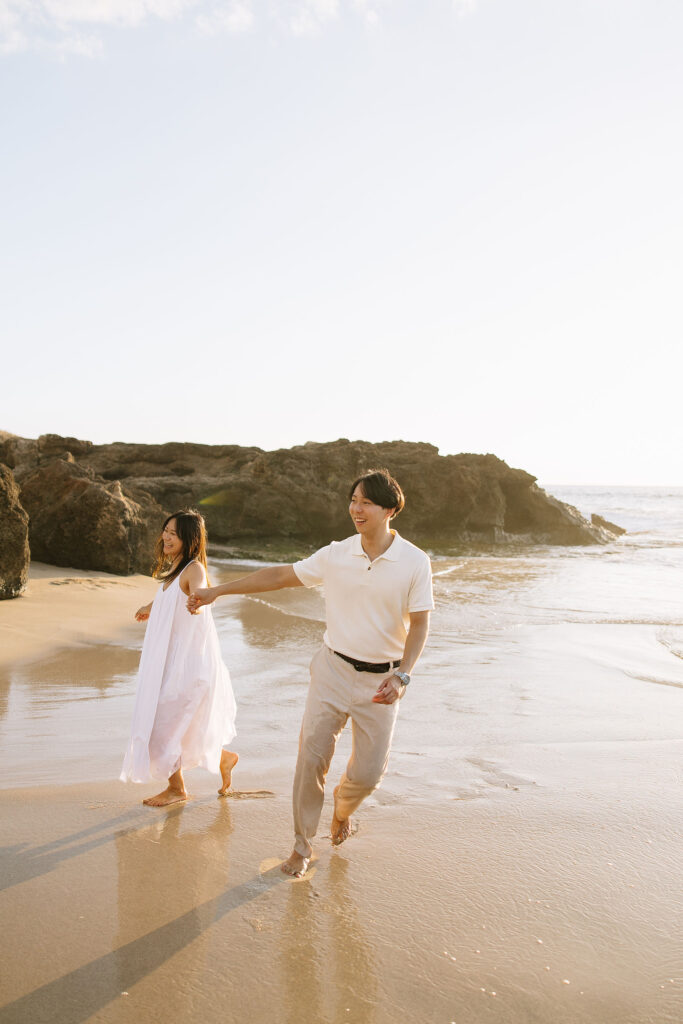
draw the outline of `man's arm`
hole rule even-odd
[[[409,614],[410,624],[400,665],[398,669],[410,675],[417,662],[424,648],[429,631],[430,611],[422,611]],[[396,675],[392,675],[383,680],[372,700],[377,703],[390,704],[402,697],[405,688]]]
[[[263,568],[231,582],[214,587],[196,589],[191,593],[187,603],[188,610],[194,614],[203,606],[212,603],[219,597],[229,595],[239,595],[265,592],[294,587],[303,586],[296,574],[292,565],[283,565]]]

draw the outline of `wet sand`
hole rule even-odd
[[[217,780],[202,772],[188,773],[191,802],[165,811],[143,807],[139,800],[160,788],[107,782],[118,774],[132,704],[133,676],[143,633],[129,615],[155,592],[155,582],[41,568],[26,597],[0,607],[0,627],[18,661],[0,677],[2,761],[0,880],[0,1023],[169,1021],[387,1024],[406,1017],[423,1024],[679,1024],[683,976],[680,760],[683,748],[676,725],[681,680],[642,625],[606,625],[598,644],[595,623],[515,628],[508,646],[470,635],[454,655],[435,626],[434,641],[404,704],[387,779],[358,815],[358,833],[336,850],[325,837],[332,809],[328,795],[313,867],[304,880],[286,880],[277,867],[291,845],[290,792],[308,661],[321,632],[315,595],[300,591],[223,605],[217,621],[238,697],[238,748],[241,756],[233,797],[216,799]],[[329,777],[328,794],[341,772],[350,741],[345,732]],[[640,656],[641,676],[630,671]]]
[[[0,799],[3,819],[10,823],[3,840],[2,1024],[93,1021],[318,1022],[381,1024],[407,1019],[423,1022],[647,1024],[680,1021],[680,922],[671,896],[680,879],[679,836],[646,802],[625,809],[617,789],[597,803],[536,792],[448,807],[367,807],[358,834],[337,851],[322,841],[309,876],[299,881],[284,879],[276,864],[288,851],[289,805],[283,792],[266,799],[216,799],[207,788],[185,806],[158,812],[131,803],[122,787],[91,785],[5,792]]]

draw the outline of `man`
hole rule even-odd
[[[192,612],[224,595],[250,594],[298,586],[325,586],[326,624],[323,645],[311,662],[311,680],[301,730],[293,793],[295,844],[292,854],[281,866],[284,872],[298,878],[306,873],[312,854],[311,839],[315,836],[323,806],[325,780],[337,739],[349,718],[352,722],[353,751],[335,794],[335,805],[331,828],[332,843],[339,846],[351,833],[350,815],[380,783],[386,769],[398,707],[426,641],[433,602],[431,568],[428,556],[391,529],[389,524],[405,505],[401,488],[385,469],[363,473],[350,488],[349,511],[357,533],[341,542],[333,542],[293,565],[264,568],[225,585],[194,591],[187,604]]]

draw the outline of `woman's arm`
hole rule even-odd
[[[189,597],[194,590],[203,587],[206,579],[203,567],[196,562],[190,562],[180,574],[179,585],[182,591]]]
[[[188,601],[188,610],[193,613],[199,610],[202,606],[212,603],[219,597],[230,595],[240,595],[272,591],[286,588],[303,586],[296,574],[292,565],[283,565],[263,568],[231,582],[214,587],[206,588],[193,588]]]
[[[146,621],[150,615],[153,601],[138,609],[135,614],[135,620],[139,622]]]

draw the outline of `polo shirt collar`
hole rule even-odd
[[[374,561],[377,561],[382,558],[393,561],[397,561],[400,555],[400,547],[403,541],[398,531],[392,529],[391,532],[394,536],[394,540],[388,549]],[[367,556],[363,549],[360,533],[352,537],[352,546],[351,553],[365,558]]]

